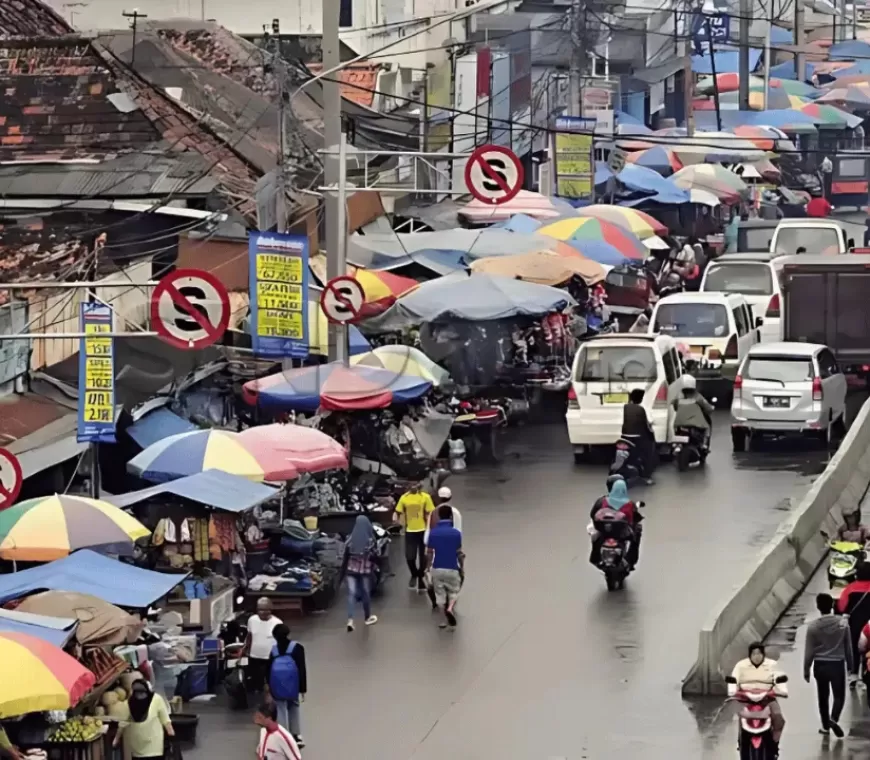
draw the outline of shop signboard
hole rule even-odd
[[[555,124],[554,146],[556,181],[556,194],[561,197],[592,200],[594,193],[593,135],[596,125],[596,119],[563,116],[556,119]]]
[[[85,337],[80,339],[78,384],[79,392],[77,438],[78,443],[115,443],[115,405],[114,338],[101,336],[113,331],[113,310],[103,303],[81,303],[80,319],[81,331]]]

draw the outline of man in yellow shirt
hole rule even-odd
[[[435,508],[431,496],[427,493],[421,490],[421,483],[415,483],[399,500],[396,506],[396,514],[395,518],[397,522],[404,522],[405,530],[405,551],[406,561],[411,574],[408,588],[426,591],[424,579],[426,560],[425,533],[431,514]]]

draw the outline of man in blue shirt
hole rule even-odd
[[[462,533],[453,526],[453,509],[446,504],[439,507],[438,512],[439,521],[429,532],[427,544],[427,566],[431,572],[436,603],[443,609],[446,622],[440,624],[442,628],[455,629],[457,623],[454,607],[461,588],[464,571],[464,554],[462,550]]]

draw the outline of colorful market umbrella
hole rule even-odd
[[[279,482],[293,479],[299,476],[298,468],[282,454],[274,450],[268,445],[258,444],[242,438],[240,433],[218,430],[197,430],[170,436],[151,445],[131,460],[127,466],[128,471],[149,482],[162,483],[211,469],[219,470],[255,481]]]
[[[246,383],[243,387],[243,396],[248,404],[271,409],[286,409],[313,412],[320,408],[333,411],[342,411],[386,408],[395,403],[406,403],[421,397],[431,389],[432,383],[421,378],[393,372],[389,370],[358,365],[349,367],[335,361],[329,364],[286,371]]]
[[[477,260],[471,266],[472,271],[513,278],[544,285],[556,287],[563,285],[576,275],[581,277],[590,286],[604,280],[606,272],[601,264],[586,258],[578,256],[569,258],[562,257],[543,252],[497,257],[489,257]]]
[[[736,136],[752,141],[757,147],[765,151],[790,152],[796,152],[796,146],[788,139],[784,132],[773,127],[742,125],[734,128],[733,131]]]
[[[653,148],[627,154],[626,161],[629,163],[653,169],[664,176],[669,176],[683,167],[682,163],[676,155],[673,150],[662,146],[658,146]]]
[[[738,73],[735,72],[719,73],[715,79],[711,76],[702,77],[698,82],[696,86],[696,91],[705,94],[712,94],[715,90],[717,84],[720,95],[726,93],[739,90],[740,78]],[[750,89],[754,87],[763,87],[764,83],[763,78],[750,76],[749,81]]]
[[[560,199],[549,197],[536,192],[521,190],[510,201],[497,205],[487,204],[475,199],[464,205],[457,213],[460,220],[472,224],[489,224],[504,221],[516,214],[524,214],[535,219],[544,220],[556,218],[566,212]]]
[[[449,373],[432,360],[422,351],[414,347],[398,344],[389,344],[376,348],[371,352],[355,357],[350,362],[355,365],[360,364],[385,369],[397,374],[409,375],[427,380],[437,387],[450,378]],[[513,256],[480,259],[471,266],[474,271],[483,262],[493,260],[510,260]],[[547,254],[519,254],[519,256],[549,256],[555,260],[564,262],[565,259]]]
[[[418,285],[417,281],[410,278],[394,274],[389,271],[357,269],[352,276],[362,285],[365,296],[361,313],[363,318],[381,313],[394,303],[396,299]]]
[[[661,222],[649,214],[639,210],[622,206],[596,204],[579,208],[574,212],[579,216],[597,218],[607,221],[625,228],[642,240],[657,236],[668,234],[668,228]]]
[[[301,425],[285,424],[272,424],[251,427],[239,433],[239,438],[254,451],[267,447],[287,458],[300,473],[314,473],[335,469],[348,469],[348,456],[344,447],[337,441],[322,431]],[[364,354],[354,358],[362,358],[370,354]]]
[[[539,228],[539,234],[546,235],[571,244],[583,253],[583,247],[576,244],[586,241],[596,241],[606,243],[614,248],[623,256],[641,260],[647,257],[648,252],[646,248],[638,237],[623,227],[600,219],[587,217],[575,217],[559,220]]]
[[[792,110],[808,115],[813,118],[819,129],[837,129],[856,126],[863,121],[861,117],[855,116],[830,105],[811,102],[813,103],[807,103],[800,107]]]
[[[77,550],[87,548],[106,554],[131,554],[134,541],[150,535],[150,531],[137,520],[112,504],[103,501],[72,495],[56,494],[51,496],[27,500],[0,512],[0,557],[7,560],[37,562],[48,562],[64,557]]]
[[[723,166],[716,164],[700,164],[684,168],[673,175],[672,180],[677,186],[688,190],[695,189],[707,190],[721,200],[728,202],[736,202],[742,196],[748,194],[748,187],[740,177]]]
[[[30,713],[69,709],[76,705],[95,684],[95,675],[75,659],[58,647],[43,640],[24,633],[5,632],[0,634],[0,683],[4,684],[0,692],[0,718],[10,718]]]
[[[852,85],[830,89],[814,101],[819,104],[830,104],[838,106],[844,106],[858,110],[866,110],[870,109],[870,86]]]

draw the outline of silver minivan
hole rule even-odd
[[[845,432],[847,381],[831,350],[825,345],[791,342],[757,344],[752,347],[741,364],[735,381],[731,415],[732,442],[735,452],[745,451],[751,436],[762,434],[778,434],[796,433],[817,437],[829,443],[836,434]]]

